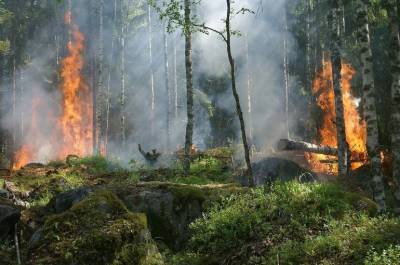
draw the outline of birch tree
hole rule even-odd
[[[388,13],[390,24],[391,47],[390,50],[392,83],[391,88],[391,146],[393,158],[393,174],[396,184],[395,198],[396,200],[395,212],[400,215],[400,43],[397,4],[395,0],[385,0],[385,6]]]
[[[331,29],[332,33],[331,42],[331,56],[332,66],[333,86],[335,97],[336,123],[337,136],[338,148],[338,152],[339,176],[347,176],[349,168],[349,148],[346,139],[345,127],[344,114],[344,108],[342,91],[341,86],[341,73],[342,65],[340,49],[341,49],[341,40],[340,27],[338,19],[340,14],[340,9],[339,0],[331,0],[332,9],[330,17],[331,21]]]
[[[193,67],[192,56],[192,41],[191,4],[191,0],[184,0],[184,22],[185,48],[185,60],[186,78],[187,100],[187,121],[185,137],[185,145],[184,149],[185,153],[183,168],[185,177],[189,175],[191,158],[191,151],[193,143],[193,133],[194,123],[193,104],[194,99],[193,82],[193,72],[192,65]]]
[[[379,147],[378,126],[375,97],[375,87],[373,65],[373,57],[371,47],[368,17],[368,10],[369,0],[358,0],[357,12],[358,32],[358,38],[361,51],[360,50],[362,79],[364,110],[364,114],[367,125],[367,146],[370,163],[371,175],[374,185],[374,198],[378,205],[378,211],[383,213],[386,209],[385,196],[383,177],[381,166]]]

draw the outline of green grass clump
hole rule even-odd
[[[369,253],[373,248],[379,253],[390,246],[400,243],[400,224],[398,219],[386,217],[374,217],[376,210],[376,205],[367,198],[346,192],[340,186],[333,184],[301,184],[296,181],[286,183],[276,183],[270,188],[258,188],[247,193],[229,196],[219,203],[214,205],[205,216],[191,224],[192,235],[189,246],[187,251],[180,253],[172,258],[173,264],[202,264],[206,265],[229,264],[277,264],[277,260],[282,264],[336,264],[344,265],[363,264]]]
[[[104,175],[108,174],[117,173],[124,171],[120,164],[116,161],[112,160],[108,160],[106,157],[102,156],[89,156],[83,158],[75,159],[71,160],[70,163],[71,165],[76,167],[78,166],[82,167],[82,166],[86,168],[86,170],[89,174],[98,175]]]

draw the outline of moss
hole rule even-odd
[[[86,199],[75,205],[68,211],[62,214],[49,217],[45,223],[40,241],[30,255],[30,264],[69,264],[127,264],[125,263],[113,263],[125,257],[124,250],[129,246],[138,246],[145,245],[154,246],[147,228],[147,222],[145,214],[137,214],[129,212],[120,200],[111,192],[104,190],[98,190]],[[138,256],[138,260],[147,259],[147,257]],[[145,263],[130,263],[133,264],[147,264]],[[142,251],[147,255],[147,251]],[[155,249],[154,253],[158,253]],[[51,257],[50,261],[47,257]]]

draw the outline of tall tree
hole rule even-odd
[[[125,81],[126,69],[125,60],[126,50],[125,46],[126,28],[126,20],[124,6],[124,0],[120,0],[120,22],[119,20],[120,26],[120,81],[121,85],[120,98],[120,110],[121,130],[120,128],[121,134],[121,141],[123,147],[126,143],[126,121],[125,110],[126,92]]]
[[[371,175],[374,185],[374,198],[378,205],[379,212],[383,212],[386,210],[385,195],[379,147],[378,126],[375,97],[375,87],[373,65],[373,58],[370,39],[368,15],[368,10],[369,0],[358,0],[357,12],[358,32],[358,38],[360,46],[361,66],[363,90],[364,114],[367,125],[367,148],[370,161]]]
[[[250,141],[252,144],[253,140],[253,125],[252,100],[253,95],[252,90],[252,78],[250,64],[249,47],[248,38],[246,34],[245,39],[246,59],[246,80],[247,100],[247,113],[249,124],[248,128]]]
[[[225,43],[229,62],[230,66],[230,72],[232,93],[235,101],[236,111],[239,120],[241,132],[241,136],[245,155],[245,159],[247,170],[248,182],[249,186],[254,186],[253,174],[250,155],[250,150],[248,142],[245,123],[239,95],[237,90],[236,81],[236,76],[235,69],[236,71],[235,61],[233,57],[232,48],[232,36],[235,32],[232,31],[231,20],[232,22],[232,16],[235,12],[232,7],[232,3],[231,0],[226,0],[226,10],[225,27],[224,31],[219,31],[215,29],[209,27],[205,25],[197,25],[205,30],[209,30],[217,34],[222,38]],[[243,7],[238,13],[242,13],[251,12],[251,11]]]
[[[148,8],[148,41],[149,55],[150,75],[150,79],[151,99],[151,115],[150,119],[151,127],[151,137],[155,136],[154,135],[154,131],[155,105],[155,97],[154,76],[153,55],[153,48],[152,17],[151,6],[149,3]]]
[[[284,14],[284,19],[283,40],[283,74],[284,78],[285,94],[285,121],[286,131],[288,139],[290,139],[289,115],[289,72],[288,51],[288,31],[287,12],[285,7]]]
[[[166,150],[169,151],[170,147],[171,132],[170,128],[171,120],[171,101],[172,103],[171,95],[171,91],[169,83],[169,70],[168,49],[168,40],[167,31],[166,27],[163,31],[164,52],[164,65],[165,79],[164,77],[166,92],[167,92],[166,121]]]
[[[111,47],[110,62],[108,68],[107,88],[106,97],[106,111],[105,124],[106,122],[105,129],[105,151],[107,155],[108,149],[108,144],[110,128],[110,121],[111,99],[111,78],[112,66],[111,66],[114,62],[115,45],[116,33],[117,27],[116,29],[117,13],[117,0],[114,0],[113,5],[113,30],[111,42]]]
[[[346,139],[345,127],[344,114],[344,108],[342,91],[341,84],[341,77],[342,63],[340,49],[341,51],[341,38],[339,21],[340,13],[340,5],[339,0],[331,0],[332,9],[330,17],[332,35],[331,40],[331,56],[332,66],[333,86],[335,97],[336,123],[337,136],[338,148],[338,152],[339,176],[347,176],[349,168],[349,148]]]
[[[185,46],[185,58],[186,78],[187,100],[187,121],[185,137],[185,145],[184,149],[185,153],[184,161],[183,165],[184,175],[189,176],[191,157],[191,152],[193,141],[193,133],[194,121],[193,106],[194,96],[193,85],[193,81],[192,42],[192,33],[191,10],[191,0],[184,0],[184,24]]]
[[[397,202],[395,209],[396,213],[400,215],[400,43],[397,4],[395,0],[385,0],[385,6],[387,10],[390,22],[390,26],[391,46],[390,50],[392,83],[391,88],[391,147],[393,158],[393,174],[396,184],[395,198]]]
[[[95,144],[95,153],[101,153],[104,151],[105,123],[105,114],[104,116],[106,105],[105,101],[106,97],[104,87],[103,77],[104,61],[104,49],[103,45],[104,41],[103,36],[103,18],[104,0],[98,0],[97,3],[98,27],[97,36],[98,40],[97,41],[96,64],[97,71],[96,74],[97,81],[96,84],[96,92],[95,99],[97,104],[95,105],[96,107],[95,111],[96,127],[94,128],[96,137]]]
[[[246,129],[239,97],[236,86],[235,63],[232,53],[231,40],[232,35],[231,22],[232,9],[231,8],[231,0],[226,0],[227,8],[226,18],[225,23],[226,29],[226,46],[230,65],[231,69],[231,82],[233,95],[235,99],[236,107],[236,111],[239,119],[241,130],[243,145],[245,153],[245,158],[247,166],[247,171],[249,183],[250,186],[254,186],[254,182],[250,156],[248,141],[246,133]]]

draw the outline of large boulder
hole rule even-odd
[[[128,209],[134,212],[142,212],[146,214],[148,219],[151,232],[154,237],[164,242],[169,248],[177,250],[183,248],[190,235],[189,230],[189,224],[201,216],[205,209],[223,196],[245,191],[244,189],[233,185],[209,185],[201,186],[178,184],[155,182],[150,183],[145,183],[134,185],[123,185],[110,186],[109,188],[122,199]]]
[[[264,185],[276,181],[283,181],[298,180],[304,182],[314,181],[316,178],[312,173],[301,167],[293,161],[280,158],[270,157],[272,158],[266,158],[252,164],[253,173],[254,181],[257,186]],[[239,182],[247,183],[246,177],[242,177]]]
[[[55,264],[66,265],[92,265],[96,264],[129,265],[160,265],[164,264],[163,260],[150,235],[147,225],[147,220],[144,214],[130,212],[112,192],[104,190],[98,190],[74,205],[64,213],[48,217],[43,227],[35,234],[30,243],[31,248],[28,254],[28,264],[34,264],[51,265]]]
[[[20,219],[21,215],[21,214],[20,210],[16,209],[15,208],[8,205],[0,205],[0,241],[7,237],[12,231],[14,231],[15,224],[17,224]]]
[[[71,207],[90,195],[93,191],[92,189],[83,187],[64,192],[57,195],[50,201],[48,207],[54,211],[56,213],[61,213],[71,208]]]

